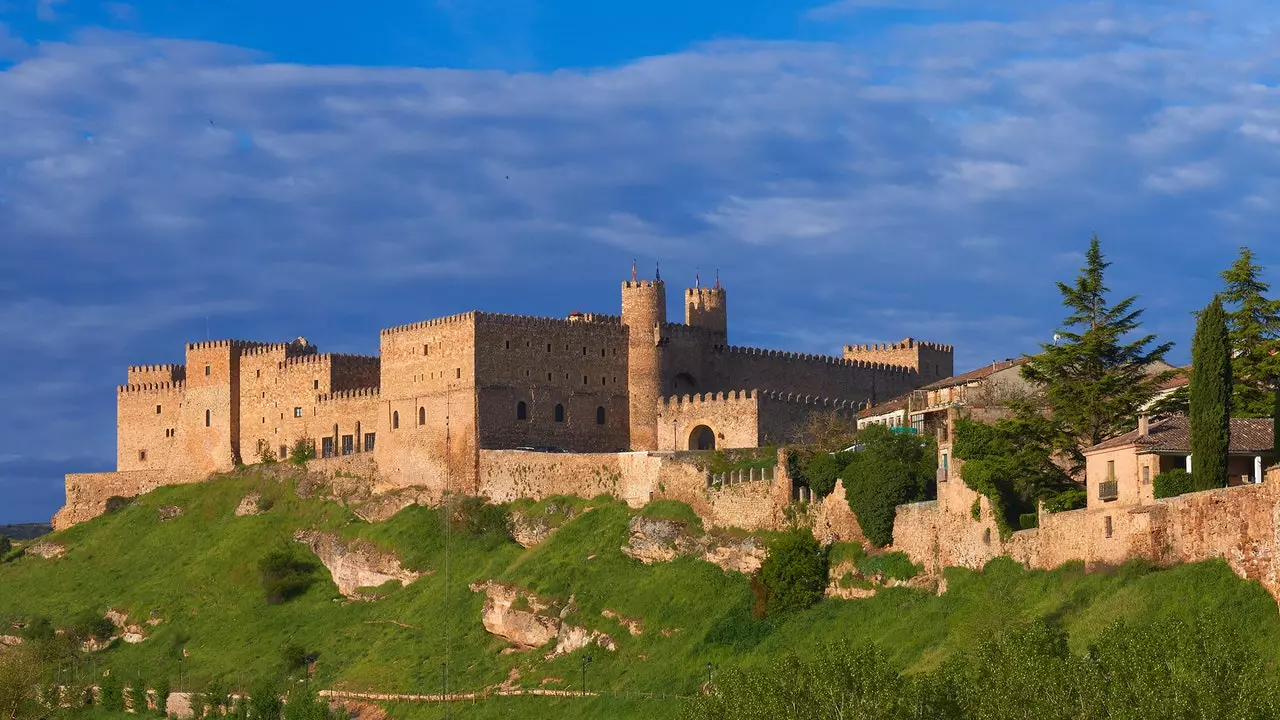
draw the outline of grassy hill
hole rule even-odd
[[[1257,584],[1241,581],[1220,561],[1159,570],[1139,563],[1087,575],[1078,564],[1047,571],[1027,571],[1008,561],[995,561],[981,572],[949,570],[943,596],[898,587],[864,600],[826,600],[804,612],[765,621],[751,618],[752,591],[747,577],[692,558],[646,566],[622,554],[632,510],[609,497],[575,502],[592,508],[567,520],[544,542],[527,550],[481,521],[451,525],[446,583],[442,512],[414,506],[379,524],[365,523],[337,501],[298,497],[293,479],[280,480],[254,469],[201,484],[164,488],[137,499],[131,506],[44,539],[66,546],[66,556],[48,559],[27,555],[0,564],[0,620],[11,622],[46,616],[59,628],[88,613],[127,609],[132,622],[159,619],[139,644],[120,644],[94,654],[99,665],[151,683],[167,678],[177,690],[180,664],[184,689],[201,688],[212,681],[236,688],[285,674],[285,646],[317,656],[314,681],[324,687],[397,693],[438,693],[447,649],[451,692],[474,691],[503,682],[516,670],[520,687],[580,688],[582,655],[589,652],[588,687],[620,693],[695,694],[712,667],[759,667],[786,650],[805,651],[833,638],[877,641],[908,671],[929,669],[1019,620],[1048,616],[1069,632],[1072,648],[1081,650],[1115,620],[1143,623],[1205,611],[1227,618],[1270,659],[1280,654],[1280,618],[1275,601]],[[402,588],[390,582],[371,603],[341,598],[327,574],[297,598],[270,606],[261,587],[257,563],[271,551],[288,545],[298,528],[330,531],[395,551],[407,568],[431,573]],[[608,633],[618,645],[615,653],[597,647],[547,661],[541,651],[502,653],[509,643],[486,632],[480,621],[484,597],[467,586],[498,579],[572,605],[565,622]],[[680,700],[603,697],[596,699],[508,698],[454,706],[453,717],[648,717],[676,712]],[[260,515],[237,517],[233,511],[245,496],[256,491],[271,508]],[[395,717],[442,717],[439,707],[393,706]],[[634,637],[604,610],[641,621],[644,633]],[[160,506],[181,506],[182,516],[161,521]]]

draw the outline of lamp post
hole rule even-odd
[[[581,659],[582,684],[581,689],[581,695],[585,697],[586,689],[586,668],[588,664],[592,662],[592,656],[588,655]]]
[[[706,663],[707,679],[708,690],[710,689],[710,685],[712,681],[714,667],[716,666],[709,662]]]

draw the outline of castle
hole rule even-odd
[[[103,495],[132,496],[164,484],[195,482],[244,462],[286,457],[298,439],[312,440],[319,458],[362,456],[376,471],[378,488],[425,487],[482,495],[483,451],[556,447],[580,454],[755,447],[793,438],[816,412],[853,416],[860,409],[953,374],[953,347],[908,339],[892,344],[845,346],[840,358],[729,345],[726,291],[719,282],[683,291],[684,323],[668,322],[666,286],[660,277],[638,280],[633,266],[631,280],[621,283],[621,316],[573,313],[563,320],[474,311],[381,330],[378,357],[321,353],[304,339],[278,344],[233,340],[187,343],[184,364],[130,366],[126,384],[118,387],[117,472],[67,476],[68,504],[54,521],[63,527],[98,513]]]

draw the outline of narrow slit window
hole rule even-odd
[[[421,427],[421,425],[425,425],[425,408],[420,406],[418,413],[418,423]]]
[[[392,429],[399,429],[399,420],[398,411],[394,411],[392,419]]]

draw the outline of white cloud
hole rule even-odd
[[[1174,194],[1216,186],[1222,180],[1222,173],[1215,163],[1208,161],[1200,161],[1161,169],[1147,176],[1145,183],[1147,187],[1161,193]]]

